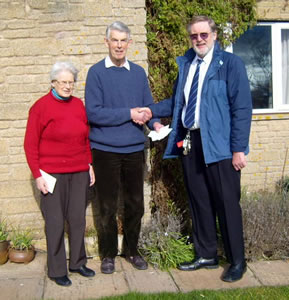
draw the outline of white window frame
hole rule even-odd
[[[273,99],[273,108],[252,109],[254,114],[274,113],[289,112],[289,104],[283,104],[282,91],[282,56],[281,33],[281,29],[289,29],[289,22],[258,22],[257,26],[271,26],[271,35],[272,57],[272,83],[273,91],[272,95]],[[225,50],[233,53],[233,48],[232,45]]]
[[[282,88],[282,56],[281,33],[281,29],[289,29],[289,23],[277,22],[271,24],[272,32],[271,30],[272,36],[272,74],[273,96],[273,110],[279,112],[289,112],[289,104],[283,104],[282,101],[283,97]]]

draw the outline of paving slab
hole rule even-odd
[[[232,283],[227,283],[221,280],[222,273],[228,268],[228,265],[224,267],[222,266],[216,269],[202,269],[194,271],[182,271],[175,269],[170,271],[173,277],[176,284],[181,292],[189,292],[193,290],[214,289],[224,289],[239,288],[259,286],[262,284],[258,281],[255,277],[252,271],[248,268],[247,272],[243,276],[242,280]]]
[[[43,294],[43,290],[44,278],[21,278],[7,279],[1,278],[0,283],[0,299],[11,300],[29,300],[42,299]]]
[[[35,278],[44,277],[46,273],[46,260],[47,256],[46,253],[36,252],[36,256],[35,256],[34,260],[27,264],[19,263],[13,263],[9,261],[7,263],[0,266],[0,279],[9,278],[13,279],[14,278]]]
[[[69,287],[62,287],[55,284],[56,283],[47,278],[44,288],[44,299],[67,300],[97,298],[108,296],[119,295],[124,294],[129,292],[129,289],[121,268],[121,264],[119,263],[117,257],[116,262],[116,271],[112,274],[102,274],[100,271],[100,259],[89,259],[86,266],[96,271],[95,277],[90,278],[86,278],[75,273],[70,273],[69,276],[73,284]]]
[[[250,268],[254,274],[259,280],[262,284],[263,285],[273,286],[276,285],[289,285],[289,260],[285,260],[283,261],[279,260],[277,261],[263,261],[255,262],[249,265]]]
[[[169,272],[164,272],[149,266],[148,270],[141,271],[134,268],[124,258],[116,257],[116,271],[112,274],[102,274],[100,270],[100,259],[97,257],[88,260],[87,266],[96,271],[96,276],[92,278],[86,278],[74,273],[68,274],[72,281],[72,286],[68,287],[61,287],[57,285],[47,277],[46,262],[46,253],[41,252],[37,252],[35,259],[28,264],[19,264],[8,262],[4,265],[0,265],[0,299],[11,300],[38,300],[42,299],[67,300],[97,298],[108,296],[127,294],[130,291],[134,291],[146,293],[171,292],[188,292],[193,290],[212,289],[223,289],[251,287],[265,285],[289,285],[289,261],[261,261],[248,264],[248,269],[242,280],[234,283],[226,283],[221,280],[221,276],[228,266],[222,266],[217,269],[211,270],[202,269],[197,271],[186,272],[177,270],[172,270]]]
[[[139,270],[135,269],[132,265],[123,258],[122,258],[121,262],[124,274],[128,283],[130,291],[133,291],[145,293],[171,292],[175,292],[179,291],[172,278],[168,272],[163,272],[154,268],[150,264],[147,270]]]

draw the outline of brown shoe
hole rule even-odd
[[[144,257],[140,256],[136,255],[138,256],[127,256],[126,259],[129,263],[130,262],[133,266],[134,267],[139,270],[146,270],[148,268],[148,264],[147,263],[143,258]]]
[[[115,272],[115,263],[114,258],[112,258],[106,257],[105,259],[104,257],[101,263],[101,272],[105,274],[113,274],[111,273]]]

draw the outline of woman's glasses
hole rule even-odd
[[[70,86],[68,87],[73,87],[75,83],[74,81],[60,81],[56,80],[56,81],[59,85],[60,87],[64,87],[68,85]]]

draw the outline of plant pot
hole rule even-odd
[[[9,241],[0,241],[0,265],[5,264],[7,262],[8,258]]]
[[[35,251],[34,247],[30,249],[21,250],[10,248],[9,251],[9,260],[12,262],[18,263],[22,263],[26,264],[30,262],[34,259],[35,255]]]

